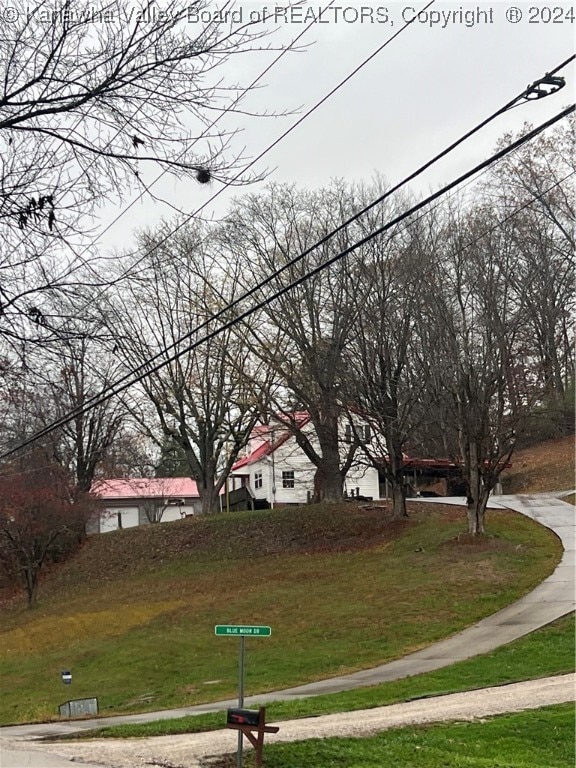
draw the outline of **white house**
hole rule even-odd
[[[164,522],[176,520],[200,512],[201,506],[196,483],[189,478],[123,478],[119,479],[97,480],[90,491],[100,501],[101,511],[98,519],[91,527],[89,533],[104,532],[141,525],[157,520]]]
[[[315,467],[298,445],[294,436],[282,420],[278,419],[270,424],[256,427],[251,436],[244,455],[232,466],[230,490],[246,487],[255,499],[266,500],[271,506],[306,503],[313,492]],[[367,465],[359,448],[354,463],[345,479],[344,490],[349,496],[357,495],[374,499],[380,498],[378,470]],[[297,425],[317,446],[317,440],[308,413],[297,414]],[[341,454],[344,459],[352,437],[352,426],[343,420],[341,427]],[[359,420],[354,427],[364,440],[370,440],[369,427]]]

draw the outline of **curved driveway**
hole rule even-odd
[[[575,610],[576,603],[575,556],[576,508],[554,496],[536,494],[532,495],[491,497],[491,508],[509,508],[526,515],[552,530],[561,539],[564,551],[561,561],[553,573],[531,592],[516,602],[455,635],[400,659],[374,668],[261,696],[252,697],[247,703],[281,700],[343,691],[394,680],[435,670],[461,660],[485,653],[521,637]],[[463,500],[455,498],[454,503],[462,504]],[[443,504],[447,499],[437,499]]]

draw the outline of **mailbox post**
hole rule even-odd
[[[261,768],[264,739],[264,733],[276,733],[280,730],[278,726],[267,726],[265,720],[266,707],[261,707],[257,710],[237,708],[229,708],[227,711],[227,727],[238,730],[240,741],[243,735],[247,737],[255,749],[255,768]]]

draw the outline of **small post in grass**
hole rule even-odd
[[[61,672],[61,678],[63,683],[67,685],[70,685],[72,681],[72,674],[70,671],[66,670]]]
[[[245,637],[269,637],[272,629],[268,626],[222,625],[215,625],[215,636],[235,636],[240,638],[239,665],[239,680],[238,711],[248,712],[248,710],[242,710],[244,703],[244,677],[245,655]],[[268,732],[278,732],[266,726],[263,720],[262,725],[251,729],[258,730],[259,736],[255,738],[245,724],[235,725],[229,722],[227,726],[238,728],[237,768],[242,768],[243,756],[243,734],[245,733],[257,751],[257,766],[261,765],[261,755],[263,743],[263,733]]]

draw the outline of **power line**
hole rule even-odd
[[[545,75],[528,86],[524,90],[502,107],[439,153],[429,161],[339,226],[305,251],[294,261],[287,263],[279,272],[285,271],[353,222],[405,185],[412,181],[492,121],[507,111],[527,101],[533,100],[530,95],[548,78],[553,78],[556,73],[565,67],[576,58],[576,54],[573,54]],[[255,164],[299,125],[322,104],[336,92],[413,22],[414,17],[355,68],[351,73],[311,108],[264,150],[245,168],[243,173]],[[148,250],[127,270],[104,287],[90,302],[97,300],[113,285],[118,283],[130,274],[134,275],[133,270],[167,241],[223,192],[222,188],[157,242]],[[218,313],[183,338],[187,338],[221,315]],[[232,307],[250,296],[253,291],[249,291],[233,303]],[[555,93],[562,86],[555,85],[551,93]],[[432,0],[424,9],[425,10],[436,1]],[[179,342],[177,342],[166,349],[173,349]],[[276,274],[269,279],[275,278]]]
[[[556,188],[560,186],[574,176],[576,176],[576,170],[571,172],[522,204],[498,221],[496,223],[456,250],[451,252],[453,256],[459,254],[481,241],[485,237],[500,228],[528,208],[535,202],[539,200]],[[14,477],[32,473],[49,468],[54,465],[44,465],[39,467],[35,467],[20,471],[0,474],[0,479]],[[398,233],[396,232],[391,235],[391,239],[395,237]],[[426,215],[431,211],[426,211],[422,216]]]
[[[147,251],[133,264],[118,277],[106,284],[103,289],[96,296],[91,298],[91,304],[111,287],[133,273],[134,268],[140,264],[148,256],[163,244],[223,193],[226,188],[232,184],[257,163],[298,127],[312,114],[338,91],[414,22],[417,16],[414,16],[370,54],[344,78],[282,133],[235,176],[192,213],[186,215],[182,221],[151,249]],[[422,10],[428,10],[437,0],[430,0]],[[137,250],[125,256],[135,256],[139,254]],[[104,234],[105,230],[98,237]],[[332,0],[331,5],[336,0]]]
[[[202,211],[248,170],[258,162],[357,74],[362,69],[415,21],[416,16],[414,16],[370,54],[343,79],[290,126],[237,174],[198,208],[190,214],[186,215],[180,223],[149,251],[145,253],[133,264],[119,276],[103,285],[101,290],[90,297],[89,304],[85,304],[83,310],[94,303],[108,290],[128,276],[133,276],[135,268],[151,253],[159,247]],[[129,206],[99,234],[95,240],[78,253],[73,250],[75,260],[92,269],[83,257],[84,253],[128,210]],[[68,268],[65,272],[60,274],[55,280],[69,278],[73,271]],[[312,21],[295,40],[299,40],[302,35],[316,21]],[[432,6],[436,0],[430,0],[422,10],[426,10]],[[336,0],[331,0],[324,10],[332,5]],[[280,56],[269,66],[265,72],[279,60]],[[127,255],[138,255],[137,251]],[[160,178],[161,174],[150,186]],[[260,75],[254,82],[258,82]]]
[[[257,285],[238,300],[229,305],[200,326],[121,378],[114,384],[106,388],[98,395],[91,398],[80,408],[75,409],[68,414],[53,422],[10,450],[0,455],[0,459],[5,458],[57,429],[142,380],[183,355],[246,319],[260,309],[345,257],[379,235],[387,231],[459,185],[475,174],[503,158],[519,147],[535,138],[545,130],[574,112],[576,105],[570,105],[555,116],[502,149],[409,209],[333,256],[324,262],[250,307],[200,339],[173,354],[154,366],[150,367],[153,362],[196,332],[234,307],[238,302],[252,295],[286,269],[278,270],[271,276]]]
[[[544,76],[530,85],[510,101],[407,177],[337,227],[296,257],[288,262],[259,284],[245,293],[226,307],[166,348],[152,357],[147,363],[152,363],[213,322],[252,296],[259,290],[303,259],[313,251],[327,242],[334,236],[402,187],[414,179],[496,118],[519,103],[523,99],[529,99],[529,95],[545,79],[554,75],[576,58],[576,55],[572,55]],[[165,243],[189,221],[194,214],[166,235],[150,249],[146,251],[138,261],[141,262]],[[380,50],[399,34],[399,32],[371,55],[325,97],[323,102]],[[319,102],[276,140],[276,144],[318,106],[323,101]],[[120,379],[118,384],[133,375],[145,365],[141,365]],[[92,300],[98,299],[102,292]],[[260,157],[268,151],[264,150]]]
[[[435,211],[442,203],[441,199],[434,205],[429,207],[418,215],[412,218],[407,224],[391,233],[386,243],[387,244],[410,227]],[[524,205],[512,212],[510,216],[505,218],[474,240],[461,248],[463,250],[472,245],[486,235],[493,231],[515,215],[525,209]],[[459,187],[458,192],[473,184],[477,184],[480,178],[488,172],[491,168],[486,168],[476,176],[469,179]],[[546,194],[556,187],[560,185],[574,174],[570,174],[551,186],[540,195],[535,196],[530,202],[540,199]],[[37,471],[36,469],[29,469],[19,472],[10,474],[10,476]],[[97,369],[87,360],[85,363],[93,374]],[[518,147],[509,154],[512,156],[522,148]],[[218,292],[219,297],[222,299],[223,295]],[[0,475],[0,477],[4,477],[8,475]],[[51,377],[49,371],[47,376]]]
[[[66,246],[72,251],[74,258],[66,271],[55,277],[53,283],[69,277],[76,270],[70,269],[75,261],[86,267],[98,278],[100,277],[94,268],[85,260],[84,255],[112,226],[156,184],[168,171],[165,168],[150,184],[146,185],[139,195],[110,222],[97,236],[91,243],[79,251],[75,250],[69,242],[65,241]],[[297,42],[306,34],[317,20],[312,20],[279,54],[248,86],[241,91],[231,104],[224,109],[203,131],[190,145],[192,147],[198,142],[224,117],[234,108],[280,60],[285,54],[292,50]],[[109,139],[104,148],[109,147],[112,143],[132,121],[154,95],[152,90],[147,97],[139,105],[130,117],[126,118],[124,125]],[[80,117],[76,124],[70,127],[68,135],[72,134],[84,118]],[[87,173],[98,160],[94,156],[83,173]],[[332,0],[321,10],[318,18],[337,1]],[[213,200],[218,195],[213,195],[203,206],[190,216],[194,216]],[[228,184],[234,183],[252,164],[252,163],[231,180]],[[16,248],[23,244],[30,236],[27,232]],[[17,301],[20,297],[16,296],[11,299],[11,303]],[[177,155],[176,159],[183,156],[185,149]],[[221,194],[226,185],[216,194]],[[163,81],[168,77],[168,73],[164,76]],[[50,145],[54,144],[54,138]],[[105,284],[106,288],[111,284]],[[142,22],[138,21],[137,26]],[[431,4],[436,0],[432,0]],[[98,294],[97,298],[102,294]]]

